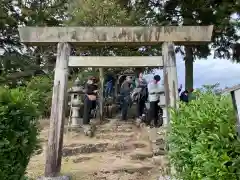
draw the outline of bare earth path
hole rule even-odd
[[[62,174],[71,175],[74,180],[157,180],[159,176],[166,171],[167,161],[165,157],[163,148],[158,155],[153,157],[153,149],[152,144],[149,140],[149,134],[145,128],[137,128],[133,123],[127,122],[123,122],[112,119],[111,121],[103,125],[98,126],[93,138],[86,137],[80,132],[69,132],[68,134],[64,134],[64,144],[62,166]],[[32,157],[28,167],[28,175],[34,178],[43,175],[45,158],[44,151],[43,149],[36,155]],[[40,136],[42,142],[43,148],[44,150],[47,143],[48,127],[46,123]],[[160,141],[159,147],[165,147]]]

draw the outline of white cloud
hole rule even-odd
[[[240,84],[240,64],[234,63],[233,64],[230,60],[220,59],[214,59],[211,56],[207,59],[196,60],[194,63],[194,88],[199,87],[200,87],[205,84],[211,84],[220,83],[220,86],[224,88],[226,86],[230,87],[237,84]],[[177,68],[178,80],[178,84],[183,84],[184,86],[185,76],[185,67],[183,59],[180,55],[177,55]],[[162,75],[162,71],[161,70],[157,70],[158,74]],[[152,75],[148,75],[148,79],[152,77]]]
[[[220,83],[221,87],[230,86],[232,86],[240,83],[240,64],[234,63],[229,60],[221,59],[214,59],[210,57],[206,60],[197,60],[194,64],[194,82],[196,87],[198,87],[204,84],[209,84]]]

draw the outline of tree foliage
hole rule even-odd
[[[177,47],[176,51],[181,53],[184,57],[185,63],[185,79],[186,89],[193,87],[193,63],[196,58],[207,58],[210,54],[212,49],[214,50],[214,54],[216,58],[223,58],[230,59],[234,61],[239,61],[239,48],[239,44],[236,43],[239,39],[239,35],[237,35],[237,29],[239,29],[239,15],[235,21],[233,21],[232,16],[235,12],[239,14],[239,10],[240,6],[238,0],[230,1],[216,1],[208,0],[210,1],[200,0],[186,0],[182,1],[178,0],[158,1],[146,0],[137,0],[135,6],[138,6],[141,11],[145,8],[146,20],[146,24],[157,25],[214,25],[214,30],[212,39],[212,43],[204,45],[190,45],[182,47]]]
[[[2,53],[0,56],[0,63],[1,83],[6,83],[15,84],[21,79],[25,79],[35,75],[41,72],[43,65],[50,64],[54,64],[55,60],[53,62],[53,54],[55,51],[55,47],[34,47],[24,46],[20,41],[18,31],[18,27],[27,25],[30,26],[61,26],[63,19],[65,16],[65,0],[61,1],[54,1],[46,0],[38,1],[34,0],[26,1],[14,1],[4,0],[0,2],[0,10],[1,14],[0,25],[1,30],[0,37],[0,50]]]
[[[187,1],[189,0],[181,1],[174,1],[170,0],[163,6],[164,10],[164,17],[170,24],[185,25],[214,25],[214,29],[212,38],[213,42],[209,45],[193,45],[185,46],[184,51],[180,48],[178,49],[185,57],[186,79],[185,77],[186,88],[191,88],[193,85],[193,60],[197,58],[207,58],[210,54],[212,48],[214,51],[214,56],[218,58],[223,58],[235,60],[238,60],[239,57],[233,56],[231,54],[231,49],[239,39],[236,26],[234,22],[232,22],[231,16],[236,12],[238,7],[236,5],[237,1],[226,2],[222,1],[200,1],[202,0],[194,1]],[[172,19],[178,19],[177,22],[172,21]]]

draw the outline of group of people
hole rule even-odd
[[[120,100],[121,120],[127,120],[128,110],[132,103],[135,101],[137,106],[137,111],[136,113],[137,117],[137,121],[142,121],[145,116],[144,121],[147,125],[151,125],[153,121],[153,126],[160,126],[163,124],[162,120],[159,116],[163,111],[159,105],[160,99],[160,95],[164,93],[164,88],[160,84],[161,78],[159,75],[155,75],[152,80],[148,83],[143,77],[143,73],[139,73],[139,77],[134,80],[129,76],[127,76],[121,85],[120,90],[120,96],[119,102]],[[83,125],[88,125],[90,121],[92,114],[91,112],[96,108],[96,103],[98,92],[98,80],[94,77],[90,77],[86,84],[86,94],[84,100]],[[189,95],[193,90],[193,89],[182,91],[182,85],[178,90],[180,94],[180,100],[185,102],[189,102]],[[107,84],[106,93],[107,95],[111,94],[112,89],[113,87],[112,80],[109,80]],[[146,108],[146,102],[149,102],[149,108]]]
[[[153,77],[153,80],[148,83],[147,82],[143,77],[143,73],[140,73],[137,79],[135,80],[134,80],[127,76],[125,80],[122,84],[120,90],[120,99],[121,103],[120,107],[121,111],[121,119],[123,120],[127,120],[128,109],[130,104],[134,101],[136,102],[137,108],[137,121],[142,121],[144,116],[145,117],[144,121],[147,125],[151,125],[151,122],[153,122],[154,126],[158,126],[163,124],[163,121],[159,122],[159,112],[162,111],[161,107],[159,106],[160,96],[161,93],[164,93],[164,89],[160,86],[160,82],[161,78],[158,74]],[[146,103],[148,100],[150,105],[149,109],[146,108]],[[134,86],[131,85],[135,84],[135,88],[133,89]]]

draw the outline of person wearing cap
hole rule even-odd
[[[87,81],[85,89],[87,90],[85,91],[86,95],[84,100],[84,104],[83,119],[83,125],[89,125],[91,116],[91,111],[96,108],[96,102],[98,89],[97,80],[95,77],[89,77],[88,81]]]
[[[159,117],[158,115],[160,110],[159,101],[161,92],[162,93],[164,93],[164,89],[159,85],[161,78],[159,75],[155,75],[153,79],[148,85],[148,97],[150,105],[149,112],[149,117],[147,119],[147,125],[151,125],[151,123],[153,120],[155,128],[157,126],[162,126],[163,122],[159,122]]]
[[[130,104],[131,100],[130,95],[132,88],[131,90],[132,78],[129,76],[128,75],[122,84],[120,90],[120,94],[121,108],[120,106],[121,110],[121,120],[127,120],[128,108]]]

